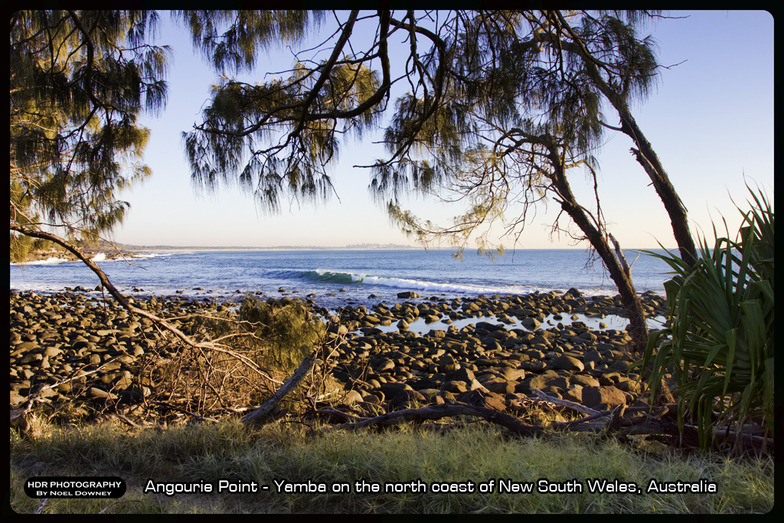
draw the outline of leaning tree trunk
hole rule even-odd
[[[692,266],[696,260],[696,247],[689,229],[687,211],[651,145],[631,114],[625,96],[609,85],[600,72],[596,58],[592,56],[581,39],[566,23],[565,27],[576,43],[560,42],[561,46],[581,56],[591,78],[597,87],[617,111],[621,121],[620,131],[630,137],[637,147],[631,150],[650,179],[670,218],[674,235],[683,261]]]
[[[696,260],[696,248],[689,229],[687,211],[671,182],[658,157],[628,109],[625,103],[617,100],[612,102],[618,111],[621,118],[621,130],[633,140],[637,147],[631,149],[637,160],[647,173],[670,218],[674,236],[678,245],[682,260],[692,267]]]
[[[617,255],[613,253],[607,237],[593,224],[582,207],[577,202],[566,179],[564,169],[557,167],[551,178],[561,199],[562,208],[583,232],[600,257],[617,287],[623,303],[629,315],[629,334],[632,339],[633,350],[640,354],[644,353],[648,340],[648,333],[645,315],[640,298],[637,294],[633,284],[629,268],[616,242]]]

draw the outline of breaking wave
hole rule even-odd
[[[405,278],[377,276],[345,272],[319,269],[297,273],[296,277],[319,283],[331,283],[343,285],[360,285],[377,286],[405,290],[412,290],[426,292],[453,292],[474,294],[491,293],[510,293],[527,292],[532,289],[515,286],[511,287],[503,285],[491,286],[466,283],[438,282],[414,278]]]

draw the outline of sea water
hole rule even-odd
[[[599,260],[591,264],[587,252],[579,249],[519,250],[493,258],[468,250],[458,259],[451,250],[402,249],[398,250],[369,249],[365,250],[311,250],[163,251],[146,253],[134,258],[110,260],[100,254],[94,259],[118,289],[130,296],[177,295],[198,299],[232,300],[250,294],[275,297],[284,296],[310,297],[321,307],[335,308],[343,304],[368,305],[381,302],[395,303],[399,292],[412,291],[424,297],[475,297],[481,295],[517,295],[575,288],[587,295],[616,295],[617,289]],[[42,292],[56,292],[80,286],[92,291],[101,282],[82,262],[50,259],[45,261],[10,265],[10,289]],[[627,250],[625,254],[632,267],[632,276],[637,292],[652,291],[663,296],[669,268],[662,260],[639,251]]]

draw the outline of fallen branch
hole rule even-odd
[[[365,419],[361,417],[343,412],[330,406],[331,407],[323,407],[316,410],[316,413],[329,417],[334,416],[341,418],[344,420],[359,420],[361,421]]]
[[[580,404],[559,398],[552,397],[537,389],[532,389],[540,401],[545,401],[577,411],[594,416],[600,412]]]
[[[307,374],[313,369],[316,360],[314,354],[304,358],[297,369],[275,393],[265,403],[255,410],[241,418],[242,423],[247,423],[253,421],[258,422],[265,418],[278,404],[288,393],[292,391]]]
[[[100,267],[79,249],[64,239],[56,235],[17,224],[10,224],[10,229],[32,237],[49,240],[62,246],[84,263],[88,268],[96,274],[102,284],[123,308],[132,313],[150,320],[169,331],[182,341],[191,347],[210,350],[227,354],[237,359],[267,380],[280,384],[260,368],[250,359],[243,355],[221,346],[212,341],[206,342],[198,342],[194,340],[166,320],[131,304],[125,296],[114,286]]]
[[[411,421],[420,422],[426,420],[432,420],[454,416],[478,416],[492,423],[500,425],[521,436],[531,436],[543,434],[543,428],[527,424],[512,416],[493,409],[465,404],[444,404],[442,405],[434,405],[421,408],[394,411],[354,423],[347,423],[327,428],[328,431],[346,429],[354,430],[374,426],[389,426]]]

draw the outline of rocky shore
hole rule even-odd
[[[502,296],[448,299],[435,297],[417,300],[418,296],[402,294],[396,303],[378,304],[370,308],[347,306],[332,312],[309,303],[313,311],[335,324],[347,340],[336,356],[332,373],[346,391],[340,401],[370,412],[394,410],[412,404],[437,404],[460,401],[510,411],[537,391],[598,409],[636,402],[640,394],[639,375],[625,371],[635,357],[628,351],[630,339],[626,331],[606,328],[590,329],[581,319],[624,313],[618,297],[585,297],[573,289],[565,293],[537,293],[525,296]],[[140,376],[140,368],[177,346],[147,319],[131,317],[125,310],[95,292],[71,292],[46,295],[10,292],[10,405],[18,409],[33,395],[55,409],[60,401],[94,408],[139,402],[153,390]],[[136,305],[166,317],[229,311],[227,304],[193,301],[178,297],[155,297],[136,301]],[[641,297],[650,316],[664,315],[665,298],[648,292]],[[424,323],[429,328],[421,333],[410,326]],[[186,320],[176,320],[172,323],[187,331]]]

